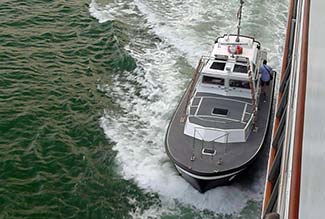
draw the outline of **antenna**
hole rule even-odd
[[[239,34],[240,36],[241,23],[242,13],[242,9],[244,2],[244,0],[240,0],[240,6],[238,11],[237,14],[238,23],[237,28],[237,35],[236,42],[239,42],[240,41]]]

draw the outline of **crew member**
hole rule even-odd
[[[267,64],[267,60],[264,60],[263,63],[264,64],[260,67],[261,81],[260,81],[262,89],[262,94],[264,97],[264,101],[266,101],[266,90],[270,83],[270,79],[271,81],[273,77],[272,74],[272,68],[268,65]]]

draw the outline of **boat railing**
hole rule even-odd
[[[186,106],[189,106],[189,103],[194,93],[194,88],[197,81],[199,77],[199,75],[203,68],[206,64],[206,62],[204,62],[203,57],[202,57],[199,62],[194,74],[190,83],[190,87],[188,93],[186,102]],[[181,120],[185,121],[185,119],[188,114],[186,111],[187,111],[187,107],[184,108],[183,118]]]
[[[225,124],[228,124],[236,122],[238,123],[242,122],[240,120],[233,119],[226,117],[213,116],[205,115],[190,115],[187,117],[192,118],[196,118],[202,121],[211,122],[216,122],[215,118],[216,119],[220,119],[227,120],[229,121],[224,121],[221,123]],[[243,122],[246,126],[247,122]]]
[[[252,76],[252,71],[250,68],[248,72],[249,76],[249,79],[251,94],[253,106],[253,128],[255,128],[257,112],[256,97],[257,96],[255,92],[254,84]]]
[[[227,151],[228,141],[229,134],[231,133],[223,131],[225,133],[219,136],[218,136],[212,140],[206,141],[198,130],[198,129],[209,130],[216,130],[214,129],[198,127],[195,127],[194,129],[193,148],[191,160],[192,162],[195,158],[195,150],[197,149],[196,145],[198,140],[197,140],[196,136],[198,135],[202,140],[199,141],[201,143],[200,146],[200,155],[202,160],[204,154],[205,155],[211,156],[211,159],[213,159],[216,154],[216,146],[217,142],[216,141],[222,138],[226,138],[226,140],[224,144],[224,155]]]
[[[250,66],[250,63],[248,58],[247,62],[239,61],[238,58],[231,58],[231,56],[224,55],[220,55],[220,58],[219,55],[214,55],[216,56],[202,56],[201,59],[206,62],[205,63],[206,65],[209,61],[218,62],[222,62],[233,63],[241,65],[245,65]]]

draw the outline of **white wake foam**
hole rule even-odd
[[[179,176],[165,153],[164,144],[164,137],[169,120],[178,100],[184,89],[186,82],[190,80],[190,75],[182,73],[187,66],[181,61],[183,56],[194,67],[199,57],[207,51],[212,44],[214,37],[232,30],[236,21],[227,12],[234,14],[236,10],[232,10],[232,4],[229,0],[222,6],[213,9],[206,5],[209,1],[188,0],[186,4],[175,0],[160,1],[156,0],[148,1],[141,0],[117,1],[102,7],[93,0],[90,6],[90,13],[101,22],[110,20],[121,19],[125,22],[133,25],[137,24],[141,28],[146,27],[151,35],[158,35],[163,41],[149,46],[147,38],[134,37],[126,48],[137,62],[137,69],[129,73],[123,81],[118,74],[114,79],[114,86],[102,86],[98,88],[106,91],[108,95],[113,96],[122,109],[122,113],[111,112],[108,108],[101,120],[101,126],[104,130],[107,137],[116,143],[113,149],[118,152],[116,158],[122,174],[126,179],[133,180],[142,188],[159,194],[163,198],[171,201],[163,203],[173,206],[175,201],[194,206],[199,209],[207,209],[222,213],[230,213],[238,211],[243,208],[248,200],[260,199],[263,188],[263,178],[253,180],[253,185],[249,186],[236,185],[218,188],[209,191],[201,195]],[[215,19],[220,19],[220,28],[215,23]],[[264,176],[263,170],[258,176]],[[219,1],[213,0],[216,5]],[[273,55],[281,55],[277,53]]]

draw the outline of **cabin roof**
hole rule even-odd
[[[202,73],[207,75],[225,77],[235,78],[244,80],[248,80],[249,76],[248,73],[249,69],[252,64],[256,64],[257,56],[257,52],[259,43],[252,38],[248,37],[240,36],[240,41],[236,42],[237,36],[233,35],[225,35],[224,37],[218,38],[214,46],[214,48],[211,54],[211,57],[203,68]],[[232,54],[227,47],[240,45],[243,49],[241,54]]]
[[[243,49],[243,53],[239,56],[243,56],[249,58],[252,62],[256,63],[256,56],[257,52],[256,51],[259,44],[258,42],[254,41],[254,39],[249,37],[241,36],[240,35],[240,40],[241,41],[237,42],[236,41],[237,36],[233,35],[225,35],[225,36],[218,38],[216,43],[215,44],[211,55],[213,56],[218,54],[219,55],[224,55],[231,56],[231,54],[228,50],[228,47],[232,45],[240,45]]]

